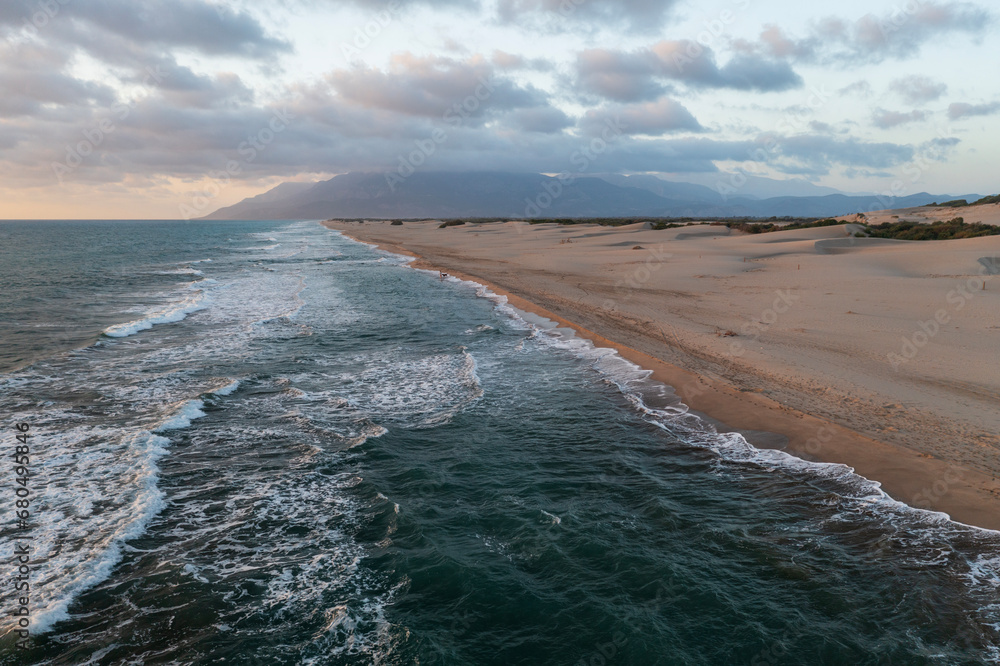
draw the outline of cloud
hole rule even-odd
[[[67,180],[130,187],[136,183],[193,182],[220,171],[232,159],[242,166],[234,179],[246,182],[311,173],[390,169],[432,135],[444,136],[425,168],[559,172],[573,169],[571,155],[587,146],[606,121],[618,118],[625,127],[594,166],[604,171],[713,172],[722,163],[747,162],[770,144],[764,160],[771,170],[815,175],[845,168],[876,175],[921,153],[945,156],[955,143],[904,144],[868,141],[849,135],[871,112],[869,83],[863,80],[847,88],[819,114],[799,97],[765,107],[755,95],[795,89],[855,64],[906,56],[937,38],[982,34],[970,20],[985,16],[970,5],[921,3],[922,8],[938,8],[937,19],[918,13],[881,40],[863,30],[863,21],[824,20],[798,36],[769,23],[752,42],[732,41],[712,49],[690,40],[642,36],[642,30],[660,30],[668,21],[675,2],[583,0],[565,17],[558,11],[563,0],[452,1],[399,0],[415,23],[388,28],[382,44],[360,55],[355,66],[327,65],[320,75],[302,73],[291,58],[303,15],[283,14],[291,4],[336,17],[343,4],[320,0],[283,0],[266,6],[239,0],[71,0],[33,37],[21,33],[28,10],[37,11],[40,0],[0,0],[0,53],[0,176],[6,183],[54,185],[53,161],[61,161],[87,136],[100,138]],[[921,105],[942,98],[946,86],[923,76],[907,76],[889,84],[897,100]],[[285,107],[293,120],[249,162],[239,150]],[[514,29],[537,41],[531,24],[562,33],[550,39],[554,55],[541,57],[508,38]],[[905,107],[905,113],[876,109],[870,121],[884,129],[931,118]],[[1000,112],[1000,103],[954,104],[948,110],[952,120]],[[448,50],[430,38],[462,7],[451,34],[461,51]],[[458,126],[446,122],[444,113],[471,99],[473,108]],[[355,6],[344,15],[357,19],[357,6],[381,12],[389,0],[344,0]],[[389,41],[404,30],[412,30],[419,52],[399,52],[411,43]],[[783,128],[788,134],[758,135],[758,126]],[[794,124],[778,122],[797,104]],[[725,96],[705,91],[740,91]]]
[[[948,86],[943,83],[938,83],[925,76],[910,76],[893,81],[890,85],[890,90],[898,94],[906,101],[912,104],[921,104],[937,100],[947,91]]]
[[[861,80],[840,89],[837,91],[839,95],[845,95],[853,97],[860,97],[865,98],[870,97],[873,93],[871,85],[867,81]]]
[[[41,45],[30,43],[8,43],[0,46],[0,95],[0,117],[10,118],[29,115],[46,116],[53,114],[55,107],[70,108],[75,107],[106,106],[114,102],[116,96],[114,90],[101,83],[87,81],[76,78],[65,71],[69,64],[69,56],[64,52]]]
[[[387,71],[369,67],[357,67],[332,71],[326,78],[343,99],[362,107],[380,109],[406,115],[440,117],[457,105],[465,105],[469,116],[480,119],[491,111],[543,106],[548,95],[530,86],[522,86],[498,77],[492,65],[479,56],[463,61],[442,57],[421,57],[405,53],[394,56]]]
[[[596,27],[625,25],[635,32],[653,32],[663,26],[677,1],[673,0],[498,0],[497,9],[499,21],[506,23],[514,23],[536,29],[540,27],[550,31],[567,31],[581,23]]]
[[[625,135],[639,135],[658,136],[672,132],[685,131],[701,132],[703,128],[689,111],[682,104],[667,98],[662,98],[657,101],[588,111],[580,123],[584,132],[591,135],[599,135],[609,122],[621,127]]]
[[[1000,102],[993,102],[984,104],[952,103],[948,109],[948,117],[953,120],[957,120],[963,118],[977,116],[983,116],[996,114],[1000,109]]]
[[[874,111],[872,121],[873,125],[882,129],[888,129],[914,122],[926,120],[929,114],[925,111],[915,110],[908,113],[884,110],[881,109]]]
[[[658,60],[662,75],[695,87],[726,88],[764,92],[781,91],[799,87],[804,83],[786,62],[749,54],[740,54],[734,57],[721,68],[716,65],[714,53],[711,49],[691,40],[663,41],[654,45],[651,50]]]
[[[923,143],[919,146],[920,151],[925,157],[941,162],[946,161],[960,142],[960,139],[953,137],[939,137]]]
[[[155,46],[184,47],[214,55],[237,55],[254,58],[263,58],[291,50],[291,43],[268,34],[260,22],[245,11],[238,11],[219,3],[212,3],[201,0],[79,0],[68,2],[52,0],[51,9],[43,10],[43,4],[14,0],[20,9],[0,14],[0,23],[6,23],[8,31],[25,32],[25,18],[32,16],[33,32],[43,37],[57,30],[61,35],[95,33],[118,37],[141,45],[147,50]]]
[[[538,108],[520,109],[512,112],[506,116],[505,120],[511,126],[522,131],[528,132],[551,133],[559,132],[574,125],[573,119],[559,109],[552,107],[536,107]]]
[[[540,58],[534,59],[527,59],[522,56],[505,52],[501,50],[495,50],[492,55],[491,59],[494,64],[501,69],[510,71],[521,70],[546,71],[552,70],[553,66],[550,62]]]
[[[837,138],[821,134],[803,134],[788,136],[765,134],[756,139],[753,154],[760,156],[766,155],[768,163],[784,173],[807,175],[823,175],[829,173],[834,165],[883,169],[904,164],[914,157],[914,149],[907,145],[884,142],[879,143],[867,142],[854,138]]]
[[[657,64],[651,53],[647,51],[627,53],[602,49],[590,49],[577,54],[576,71],[580,87],[586,91],[608,99],[624,102],[653,99],[661,95],[664,90],[663,84],[656,80]]]
[[[733,45],[737,51],[808,63],[847,64],[878,63],[888,59],[905,59],[915,56],[926,43],[945,38],[950,33],[982,35],[993,20],[993,14],[972,4],[960,2],[937,3],[918,1],[895,7],[891,12],[878,15],[870,13],[854,21],[830,15],[814,22],[804,37],[794,37],[787,34],[779,27],[769,24],[764,28],[756,41],[734,40]]]
[[[820,31],[820,36],[833,37],[848,36],[848,48],[853,49],[852,60],[866,59],[870,61],[877,61],[886,57],[904,57],[915,54],[924,43],[952,32],[980,33],[991,19],[991,14],[979,8],[965,3],[947,3],[941,4],[925,2],[909,4],[890,13],[879,16],[872,14],[866,15],[844,30],[836,29],[825,35]]]
[[[644,101],[658,98],[665,90],[665,82],[683,83],[693,88],[726,88],[764,92],[781,91],[799,87],[804,83],[786,62],[749,54],[738,54],[721,67],[717,66],[713,50],[689,40],[658,42],[650,47],[628,52],[600,49],[590,49],[579,53],[575,65],[578,82],[584,91],[620,102]]]

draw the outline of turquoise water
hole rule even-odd
[[[530,324],[482,288],[409,268],[403,259],[351,241],[310,222],[1,223],[0,409],[6,423],[32,424],[32,649],[14,647],[13,494],[4,497],[0,664],[963,664],[1000,663],[1000,536],[953,523],[944,516],[908,509],[842,466],[807,464],[777,452],[757,452],[736,434],[718,435],[632,364],[543,324]],[[15,445],[8,425],[4,447]]]

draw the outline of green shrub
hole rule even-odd
[[[963,217],[957,217],[950,220],[924,224],[916,222],[892,222],[865,227],[869,237],[902,240],[941,240],[971,238],[996,235],[1000,235],[1000,226],[996,226],[979,223],[965,223]]]

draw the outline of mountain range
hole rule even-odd
[[[666,180],[650,175],[610,175],[578,177],[571,180],[534,173],[476,172],[417,172],[404,179],[390,173],[347,173],[318,183],[286,182],[264,193],[214,212],[202,219],[452,218],[462,217],[535,218],[574,217],[760,217],[783,216],[826,217],[887,208],[904,208],[957,198],[978,199],[979,195],[934,195],[923,193],[894,198],[849,195],[806,183],[782,187],[778,181],[756,177],[741,188],[725,189],[726,194],[701,184]],[[809,190],[827,193],[800,196],[778,196],[759,198],[755,192]]]

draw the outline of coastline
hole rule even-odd
[[[446,272],[460,279],[475,282],[508,299],[510,306],[548,319],[598,346],[615,349],[622,357],[652,372],[652,378],[673,388],[682,401],[694,412],[724,432],[740,432],[757,448],[776,448],[806,461],[845,464],[867,479],[878,482],[889,496],[910,506],[948,514],[953,521],[985,529],[1000,530],[1000,484],[994,476],[979,469],[868,436],[829,419],[800,410],[765,395],[763,390],[748,389],[723,374],[677,363],[677,349],[690,355],[676,335],[672,344],[663,328],[645,320],[645,331],[638,330],[635,322],[623,317],[609,317],[608,311],[542,291],[527,289],[465,256],[446,250],[393,239],[375,238],[369,229],[385,230],[375,222],[368,227],[326,220],[322,225],[357,241],[371,244],[390,252],[413,257],[412,267]],[[767,380],[764,371],[758,377]]]

